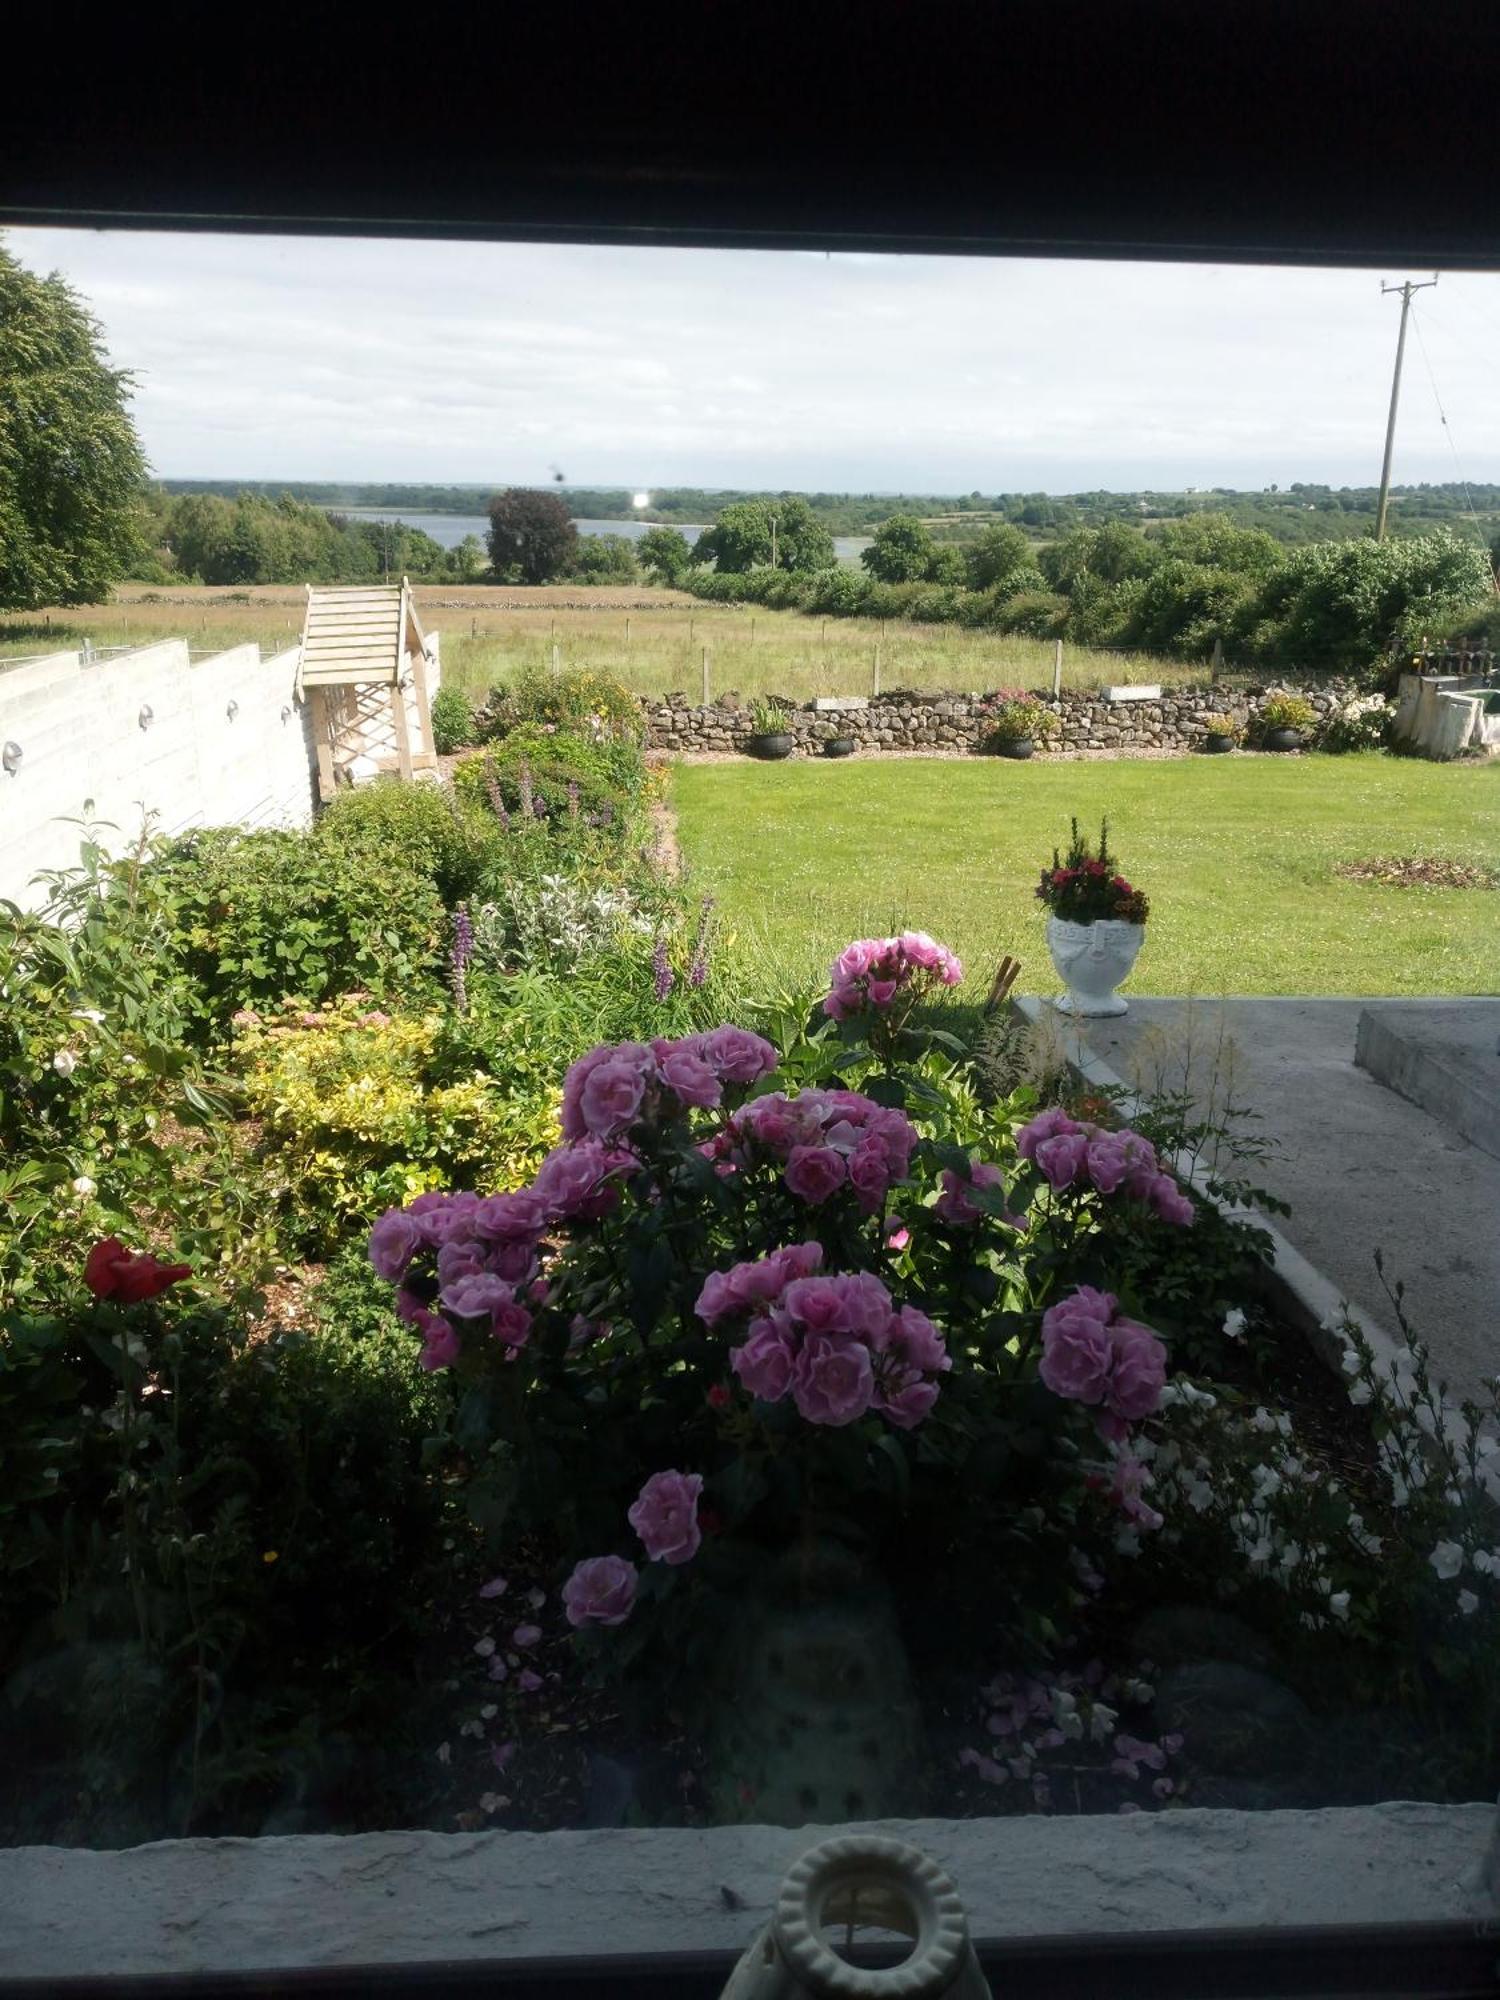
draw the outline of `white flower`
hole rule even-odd
[[[1361,1379],[1351,1383],[1348,1393],[1349,1401],[1356,1406],[1364,1406],[1370,1403],[1373,1395],[1373,1391],[1369,1382]]]
[[[1428,1560],[1441,1580],[1450,1580],[1458,1575],[1463,1567],[1464,1557],[1462,1547],[1455,1542],[1444,1541],[1437,1543]]]
[[[492,1814],[508,1801],[494,1791],[487,1791],[480,1796],[479,1803],[480,1809],[486,1814]]]
[[[1257,1499],[1264,1500],[1273,1496],[1281,1490],[1282,1482],[1280,1474],[1270,1465],[1263,1464],[1255,1467],[1252,1476]]]
[[[1500,1577],[1500,1550],[1485,1551],[1481,1550],[1474,1553],[1471,1559],[1471,1566],[1479,1573],[1493,1578]]]
[[[1237,1340],[1243,1338],[1247,1323],[1247,1316],[1243,1309],[1233,1308],[1226,1314],[1223,1324],[1223,1333],[1227,1338]]]
[[[445,1742],[438,1747],[435,1754],[440,1764],[447,1766],[451,1760],[451,1745]]]
[[[1117,1530],[1114,1542],[1115,1550],[1122,1556],[1133,1557],[1139,1555],[1141,1546],[1138,1530],[1133,1524]]]
[[[1089,1732],[1091,1740],[1096,1743],[1108,1741],[1114,1732],[1118,1714],[1117,1710],[1097,1700],[1093,1705],[1089,1720]]]
[[[1345,1346],[1341,1358],[1341,1364],[1344,1374],[1352,1376],[1357,1374],[1361,1365],[1359,1353],[1351,1346]]]
[[[493,1637],[486,1635],[475,1643],[473,1650],[479,1657],[487,1659],[496,1652],[496,1642]]]
[[[1479,1599],[1474,1593],[1466,1589],[1462,1589],[1458,1594],[1457,1602],[1460,1612],[1466,1616],[1472,1615],[1478,1607]]]
[[[1347,1620],[1350,1602],[1350,1593],[1346,1589],[1329,1595],[1329,1611],[1337,1618],[1341,1620]]]
[[[58,1075],[66,1078],[71,1076],[77,1068],[78,1058],[73,1052],[67,1049],[60,1049],[53,1056],[51,1066]]]
[[[84,1198],[92,1196],[97,1190],[97,1183],[90,1177],[86,1175],[79,1175],[72,1180],[71,1186],[74,1193]]]
[[[105,1018],[104,1012],[97,1009],[84,1008],[72,1010],[72,1018],[85,1020],[95,1024],[101,1024]]]

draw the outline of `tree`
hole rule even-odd
[[[628,537],[604,534],[579,537],[570,573],[589,582],[632,582],[637,579],[638,571],[635,549]]]
[[[861,563],[880,582],[897,583],[923,580],[928,575],[935,551],[931,533],[916,516],[897,514],[881,524],[869,546],[861,552]]]
[[[654,526],[639,538],[636,551],[641,564],[658,583],[670,587],[677,586],[693,560],[692,548],[680,530],[663,526]]]
[[[806,573],[831,567],[834,561],[833,537],[813,513],[807,501],[795,496],[776,499],[736,502],[724,508],[691,549],[694,564],[712,559],[720,573],[741,574],[753,568],[771,566],[774,548],[776,568]]]
[[[106,365],[99,326],[60,275],[38,278],[0,248],[0,606],[14,608],[99,601],[140,555],[138,502],[147,466],[127,408],[133,378]]]
[[[565,504],[553,494],[540,490],[511,488],[497,496],[489,506],[489,546],[492,566],[498,575],[515,570],[524,584],[540,584],[555,578],[573,563],[578,540],[577,530]]]
[[[1033,564],[1032,544],[1020,528],[1007,524],[996,524],[986,528],[966,552],[969,583],[973,589],[988,590]]]

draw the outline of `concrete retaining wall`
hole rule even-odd
[[[1304,694],[1321,716],[1356,691],[1353,682],[1324,678],[1315,686],[1277,685],[1249,693],[1211,685],[1164,687],[1158,699],[1109,701],[1101,691],[1064,690],[1058,701],[1047,703],[1061,723],[1044,747],[1067,754],[1142,751],[1187,753],[1202,746],[1209,714],[1226,713],[1247,727],[1273,692]],[[977,696],[961,693],[896,691],[838,711],[783,702],[791,732],[802,752],[815,754],[831,736],[852,735],[862,753],[904,751],[978,752],[993,730],[993,718]],[[679,753],[745,751],[752,732],[752,711],[729,695],[710,707],[694,706],[679,692],[647,705],[649,747]]]
[[[306,825],[312,818],[316,771],[306,709],[293,703],[296,649],[263,660],[257,645],[244,645],[193,663],[185,640],[175,639],[87,663],[76,651],[0,667],[0,744],[14,744],[21,752],[13,772],[0,772],[0,896],[34,909],[46,898],[32,881],[38,870],[68,867],[77,862],[81,829],[67,822],[89,817],[119,829],[110,842],[127,843],[139,829],[143,811],[154,813],[168,833],[193,824]]]

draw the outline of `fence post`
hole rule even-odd
[[[1053,699],[1059,699],[1061,690],[1063,665],[1063,640],[1059,638],[1054,641]]]
[[[873,697],[878,697],[880,693],[880,643],[877,639],[874,647],[873,658],[872,693]]]
[[[710,704],[710,672],[708,647],[702,647],[701,664],[702,707],[707,708]]]
[[[628,614],[625,621],[625,643],[628,648],[631,643],[631,619]]]
[[[560,670],[560,649],[558,643],[554,640],[551,648],[552,670],[555,676]]]
[[[1224,661],[1222,636],[1216,636],[1214,643],[1211,664],[1210,678],[1212,683],[1216,683],[1223,671]]]

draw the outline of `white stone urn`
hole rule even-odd
[[[991,2000],[990,1989],[974,1955],[963,1907],[953,1883],[936,1863],[908,1843],[876,1836],[850,1835],[829,1840],[804,1855],[785,1877],[771,1922],[745,1954],[724,1991],[723,2000],[895,2000]],[[849,1963],[830,1942],[848,1927],[875,1928],[912,1939],[911,1950],[898,1965],[869,1970]]]
[[[1145,936],[1145,925],[1112,919],[1080,924],[1052,916],[1047,923],[1047,942],[1055,969],[1069,990],[1053,1002],[1058,1011],[1080,1017],[1120,1016],[1128,1011],[1126,1002],[1115,990],[1130,974]]]

